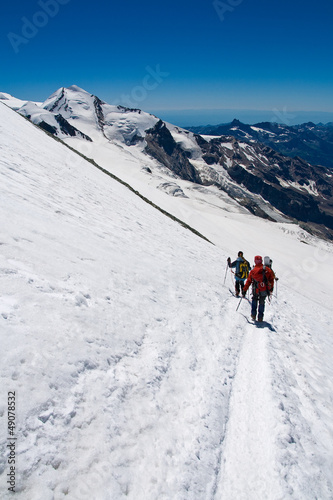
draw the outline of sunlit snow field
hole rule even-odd
[[[9,390],[16,393],[16,498],[22,500],[94,499],[171,500],[232,500],[333,499],[333,459],[333,334],[332,322],[333,272],[332,245],[307,234],[295,225],[257,219],[215,189],[202,190],[176,179],[187,197],[172,197],[156,186],[168,179],[165,172],[148,177],[137,149],[131,155],[116,145],[90,151],[97,161],[162,207],[200,231],[211,243],[205,241],[152,207],[126,188],[0,103],[0,172],[1,177],[0,272],[1,383],[0,400],[1,430],[0,497],[14,498],[8,488],[8,437],[7,397]],[[232,275],[228,272],[224,283],[227,257],[235,258],[240,249],[252,264],[254,255],[270,255],[279,280],[271,304],[267,304],[263,329],[249,323],[250,304],[244,299],[240,307],[228,288],[233,289]]]

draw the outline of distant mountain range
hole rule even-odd
[[[187,129],[198,134],[218,136],[225,135],[229,135],[242,140],[250,142],[259,142],[268,146],[284,155],[292,157],[298,156],[312,164],[333,168],[333,123],[328,123],[325,125],[321,123],[317,124],[310,122],[299,125],[289,126],[271,122],[263,122],[252,125],[245,124],[236,119],[231,122],[232,123],[210,126],[212,125],[193,127]]]
[[[187,130],[165,123],[157,117],[139,110],[110,105],[75,85],[68,88],[60,88],[43,103],[35,103],[17,100],[8,94],[0,94],[0,100],[14,109],[37,125],[98,162],[103,162],[103,166],[111,170],[119,165],[114,164],[112,153],[114,147],[127,158],[130,165],[134,165],[134,160],[150,177],[149,183],[168,194],[176,197],[185,195],[176,180],[181,179],[193,183],[193,189],[202,189],[203,193],[220,191],[226,193],[233,201],[253,214],[274,221],[299,221],[308,231],[333,240],[333,165],[324,166],[319,153],[315,156],[316,150],[329,159],[329,146],[333,147],[333,127],[329,125],[304,124],[297,127],[291,127],[270,123],[258,124],[254,126],[245,125],[235,119],[231,124],[214,127],[197,127]],[[314,166],[298,153],[301,149],[311,156]],[[124,168],[123,175],[128,177],[128,171]],[[296,156],[289,154],[292,148]]]

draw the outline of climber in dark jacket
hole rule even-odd
[[[243,291],[245,281],[248,276],[251,267],[249,263],[243,256],[243,251],[238,251],[238,257],[232,264],[229,256],[227,260],[229,268],[235,268],[235,291],[237,298],[240,293],[240,288]]]

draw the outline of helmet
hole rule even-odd
[[[260,256],[255,256],[254,261],[256,265],[261,264],[262,264],[262,257]]]
[[[272,258],[271,260],[269,256],[265,256],[264,259],[264,264],[266,267],[270,267],[272,262]]]
[[[243,257],[243,252],[241,251],[238,252],[238,257]]]

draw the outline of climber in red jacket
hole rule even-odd
[[[261,255],[254,258],[255,266],[250,272],[242,292],[244,297],[250,285],[252,284],[252,301],[251,316],[254,321],[256,319],[258,302],[259,302],[258,315],[258,322],[264,321],[263,320],[265,305],[265,299],[273,292],[274,282],[274,276],[272,270],[268,267],[264,268]]]

